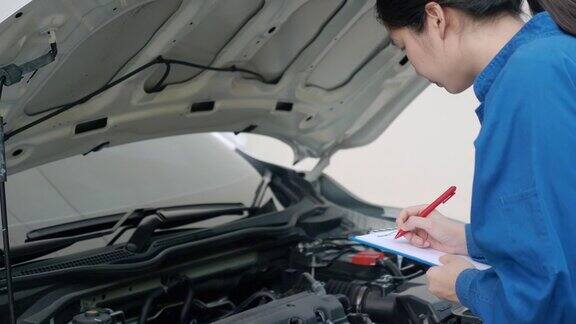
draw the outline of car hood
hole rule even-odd
[[[287,143],[294,149],[296,161],[307,157],[327,158],[338,150],[367,144],[377,138],[406,105],[427,86],[427,82],[417,76],[403,52],[392,46],[385,29],[378,23],[374,10],[374,1],[360,0],[34,0],[0,25],[0,66],[21,65],[44,55],[50,48],[49,39],[56,40],[58,51],[54,61],[24,76],[21,82],[4,88],[1,104],[7,132],[12,132],[96,91],[160,57],[213,67],[242,69],[256,72],[262,79],[249,73],[216,71],[181,65],[164,64],[151,65],[118,84],[45,121],[9,137],[6,143],[9,172],[13,173],[52,161],[106,147],[147,139],[196,132],[250,132],[274,137]],[[162,87],[155,86],[161,80]]]

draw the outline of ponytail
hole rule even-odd
[[[532,12],[535,13],[545,10],[549,13],[557,24],[566,32],[576,36],[576,0],[528,0]]]

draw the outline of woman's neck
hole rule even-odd
[[[465,53],[471,60],[472,75],[476,76],[481,73],[484,69],[502,49],[513,37],[523,27],[524,23],[520,18],[509,15],[507,15],[493,21],[482,24],[476,28],[474,32],[466,35],[465,44]]]

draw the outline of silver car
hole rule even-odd
[[[5,81],[0,106],[5,122],[6,161],[9,174],[7,202],[15,309],[18,323],[479,323],[478,319],[461,307],[429,295],[422,276],[428,266],[350,242],[350,236],[394,226],[397,209],[366,204],[322,172],[337,151],[365,145],[376,139],[427,83],[417,76],[403,52],[392,46],[385,29],[376,21],[372,0],[34,0],[0,25],[0,80]],[[291,146],[297,163],[306,158],[318,158],[318,163],[311,171],[301,172],[259,161],[234,144],[236,134],[251,133],[273,137]],[[1,270],[0,322],[9,322],[5,276]]]

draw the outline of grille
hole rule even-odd
[[[83,266],[91,266],[110,263],[133,255],[133,253],[123,249],[118,249],[120,250],[111,251],[87,257],[80,258],[59,263],[46,265],[47,266],[37,266],[30,269],[26,269],[19,272],[18,275],[22,276],[46,273],[61,270]]]

